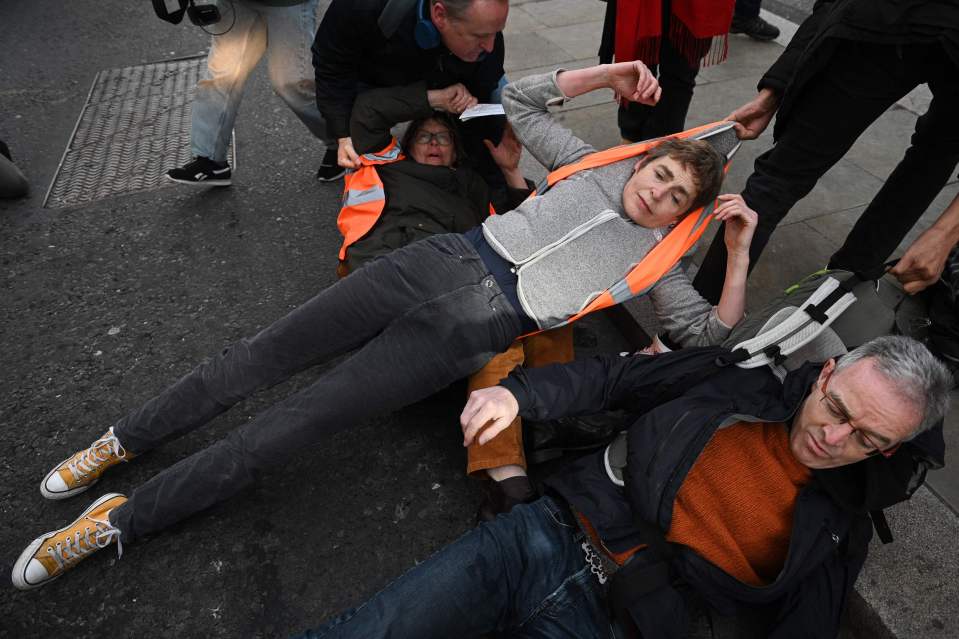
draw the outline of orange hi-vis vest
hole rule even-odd
[[[557,326],[573,322],[590,313],[648,293],[653,287],[701,237],[711,220],[715,202],[687,214],[679,223],[620,280],[605,290],[580,311]],[[361,168],[345,175],[343,204],[336,224],[344,238],[339,254],[340,261],[345,259],[347,248],[372,230],[385,207],[385,190],[375,168],[379,164],[388,164],[405,158],[395,137],[386,148],[376,153],[362,154],[360,158]],[[575,162],[556,169],[547,175],[544,181],[530,197],[541,195],[558,182],[579,171],[595,168],[640,155],[664,140],[674,138],[691,138],[714,129],[718,131],[731,128],[732,123],[714,122],[658,139],[623,145],[592,153]],[[728,169],[729,152],[724,170]]]
[[[344,177],[344,188],[341,209],[337,219],[337,225],[344,239],[339,252],[339,260],[345,260],[348,247],[364,237],[375,225],[385,208],[386,196],[383,184],[376,170],[376,165],[387,164],[406,159],[396,139],[392,138],[390,144],[379,152],[363,154],[359,158],[361,166],[358,170],[348,172]],[[496,213],[490,204],[490,215]]]
[[[405,158],[396,139],[392,138],[390,143],[379,152],[362,154],[359,158],[361,167],[355,171],[349,172],[344,176],[344,189],[341,209],[336,223],[344,239],[339,252],[339,260],[345,260],[347,248],[364,236],[373,228],[383,211],[385,204],[385,193],[383,184],[375,168],[379,164],[388,164]]]
[[[711,220],[715,205],[715,201],[689,213],[620,280],[608,288],[590,302],[580,311],[557,326],[571,323],[590,313],[619,304],[631,298],[641,296],[649,292],[655,285],[701,237]],[[718,133],[732,127],[731,123],[720,121],[689,129],[669,136],[652,140],[622,145],[587,155],[578,161],[561,167],[548,174],[541,186],[531,197],[544,192],[560,181],[579,171],[598,167],[643,154],[664,140],[692,138],[712,130]],[[724,154],[727,159],[723,172],[728,170],[729,160],[738,145],[730,153]]]

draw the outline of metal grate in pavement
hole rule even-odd
[[[166,182],[163,174],[172,167],[182,165],[191,160],[190,144],[191,108],[195,85],[205,65],[205,56],[201,56],[102,71],[98,73],[44,202],[45,207],[56,208],[89,202],[112,196],[157,188]],[[229,162],[235,166],[234,144],[229,151]]]

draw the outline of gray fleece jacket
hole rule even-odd
[[[622,206],[622,192],[637,160],[633,158],[575,173],[540,196],[528,199],[513,211],[488,218],[483,225],[484,238],[499,255],[517,266],[517,293],[524,310],[543,329],[558,326],[619,280],[663,238],[667,229],[647,229],[629,220]],[[557,72],[529,76],[506,86],[501,100],[518,139],[539,162],[552,171],[597,151],[553,119],[547,108],[567,101],[555,82]],[[661,324],[673,339],[686,346],[719,344],[730,331],[677,266],[665,274],[649,294]]]

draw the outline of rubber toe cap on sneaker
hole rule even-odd
[[[67,492],[69,488],[59,473],[60,472],[52,472],[45,480],[42,485],[43,491],[45,493],[61,494]]]
[[[13,585],[20,590],[26,590],[38,588],[51,579],[50,575],[42,563],[35,558],[36,553],[44,541],[39,537],[28,546],[14,564],[11,577]]]
[[[49,579],[49,575],[46,569],[40,562],[35,559],[31,559],[23,572],[24,588],[34,588],[40,585]]]
[[[94,479],[71,488],[64,480],[59,471],[62,464],[50,471],[41,483],[40,488],[41,493],[45,498],[55,500],[65,499],[85,491],[91,486],[96,483],[99,479]]]

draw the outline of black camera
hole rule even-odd
[[[152,0],[155,13],[161,19],[174,24],[180,24],[185,13],[194,25],[202,27],[219,22],[221,18],[219,10],[216,5],[210,4],[195,5],[194,0],[177,0],[180,8],[171,12],[167,9],[166,0]]]

